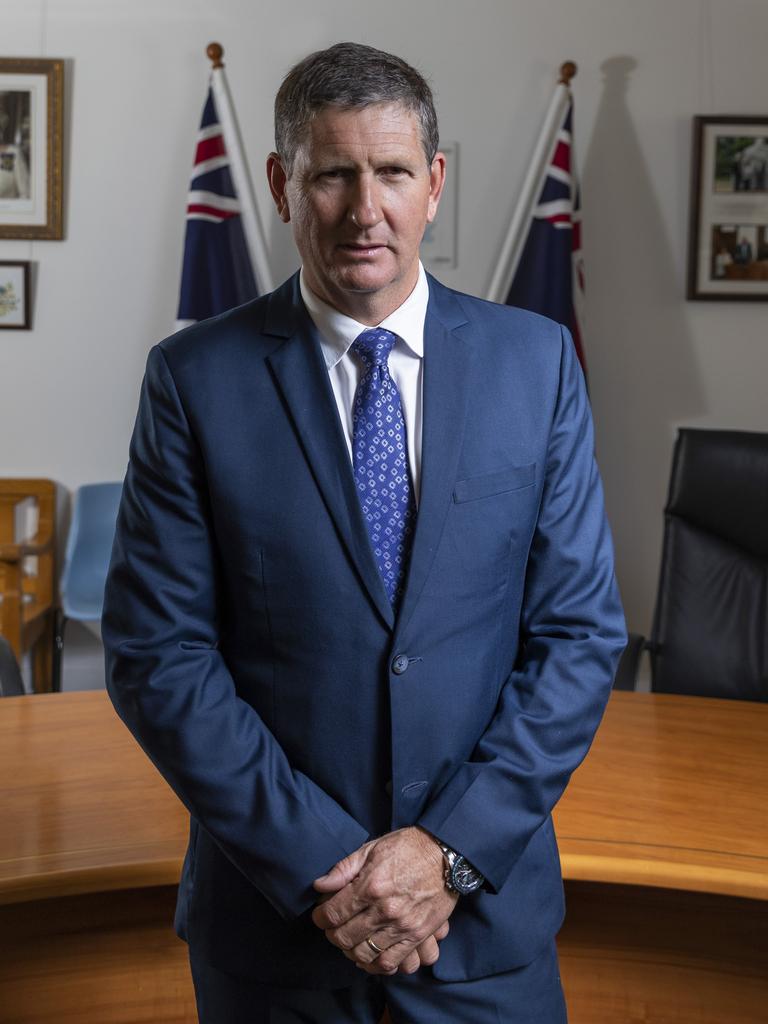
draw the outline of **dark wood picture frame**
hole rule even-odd
[[[25,76],[29,76],[31,96],[41,76],[46,78],[45,108],[38,116],[39,123],[25,125],[26,141],[33,134],[32,157],[26,171],[32,185],[30,195],[21,197],[35,200],[35,211],[25,223],[23,211],[11,210],[7,198],[0,196],[0,239],[61,239],[63,235],[63,141],[64,59],[0,58],[0,97],[23,97],[25,91],[18,86]],[[0,171],[4,160],[11,169],[24,161],[21,133],[21,126],[17,123],[15,138],[0,142]],[[14,113],[19,121],[22,113],[0,110],[0,121],[13,125]],[[42,179],[42,185],[33,185],[37,178]],[[0,124],[0,135],[4,133]]]
[[[768,116],[700,115],[693,118],[693,128],[689,225],[687,296],[689,300],[720,301],[768,301]]]
[[[11,330],[31,330],[31,284],[30,261],[10,260],[0,260],[0,330],[6,329]],[[22,315],[21,322],[14,321],[4,322],[5,317],[4,292],[7,286],[4,280],[5,276],[3,269],[5,266],[21,270],[21,277],[23,293],[20,300]]]

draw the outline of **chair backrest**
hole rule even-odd
[[[667,503],[661,571],[650,648],[653,691],[768,701],[768,434],[730,431],[682,429],[676,441]]]
[[[107,482],[80,486],[75,493],[72,520],[69,530],[60,585],[63,612],[67,617],[99,619],[102,595],[110,558],[122,488],[122,482]]]

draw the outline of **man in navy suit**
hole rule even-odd
[[[190,841],[179,890],[176,928],[188,942],[201,1022],[377,1022],[386,1004],[394,1022],[559,1023],[566,1019],[553,940],[563,918],[562,884],[551,812],[597,729],[625,638],[583,379],[567,330],[546,319],[451,291],[424,273],[417,254],[424,227],[436,214],[445,174],[431,94],[420,74],[397,57],[355,44],[341,44],[302,60],[285,78],[276,100],[276,150],[268,159],[269,182],[279,216],[292,226],[303,269],[277,291],[165,340],[149,356],[119,518],[103,618],[109,692],[121,717],[191,812]]]

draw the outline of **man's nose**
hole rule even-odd
[[[367,229],[376,225],[382,218],[380,199],[375,181],[367,177],[361,176],[355,183],[350,199],[349,210],[350,219],[357,227]]]

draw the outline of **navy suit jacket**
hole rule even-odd
[[[485,890],[459,900],[433,974],[448,981],[480,977],[529,962],[556,932],[563,917],[562,881],[550,812],[587,750],[604,709],[625,635],[583,378],[567,331],[548,319],[453,292],[432,279],[425,331],[421,497],[404,599],[395,619],[369,544],[328,373],[295,276],[277,291],[169,338],[150,352],[117,526],[103,619],[109,694],[127,726],[191,812],[190,840],[179,890],[176,929],[215,966],[270,983],[334,988],[357,980],[360,974],[311,922],[312,880],[371,837],[417,822],[462,853],[487,877]]]

